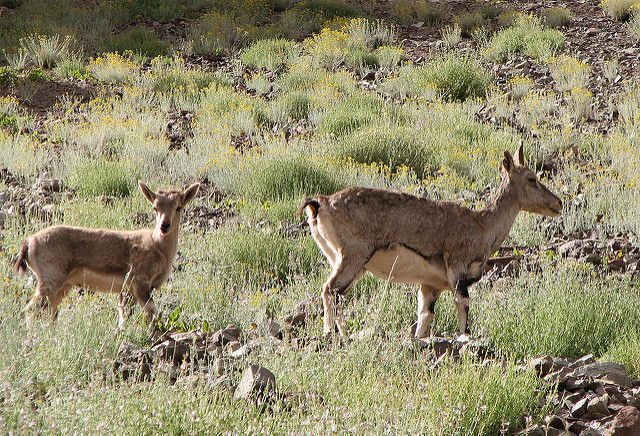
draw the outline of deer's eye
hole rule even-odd
[[[179,206],[176,208],[176,212],[179,212],[183,209],[181,208],[183,207]]]
[[[531,177],[527,179],[528,181],[529,182],[533,184],[534,184],[538,181],[537,180],[535,177]]]

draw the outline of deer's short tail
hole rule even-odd
[[[317,200],[308,198],[305,198],[302,202],[298,209],[296,213],[296,216],[300,216],[306,207],[309,207],[311,211],[311,215],[314,220],[317,216],[318,210],[320,206],[320,204]]]
[[[22,245],[19,251],[17,260],[14,265],[14,271],[21,276],[25,274],[27,270],[27,265],[29,245],[27,240],[25,240]]]

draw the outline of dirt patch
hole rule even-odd
[[[49,81],[37,82],[33,81],[29,82],[14,84],[12,83],[0,85],[0,96],[6,96],[10,95],[16,98],[25,109],[35,115],[43,115],[53,108],[65,98],[70,98],[82,101],[87,101],[95,95],[95,90],[88,82],[67,80],[65,81]]]

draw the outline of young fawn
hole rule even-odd
[[[139,186],[145,197],[152,203],[155,214],[155,227],[151,229],[124,231],[105,229],[93,229],[60,225],[46,228],[26,238],[22,245],[14,268],[17,274],[24,275],[28,267],[36,276],[38,283],[33,297],[24,310],[28,325],[31,326],[35,309],[47,308],[55,322],[58,312],[58,305],[74,286],[90,289],[95,291],[119,293],[119,328],[124,326],[125,312],[133,297],[143,309],[148,323],[152,325],[157,310],[151,296],[152,290],[160,287],[167,278],[176,253],[181,213],[186,204],[193,199],[199,188],[199,184],[193,184],[183,192],[176,190],[161,190],[155,193],[140,181]]]

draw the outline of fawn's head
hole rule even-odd
[[[526,166],[524,160],[522,142],[515,153],[515,160],[508,151],[504,151],[504,158],[501,163],[500,168],[502,179],[510,184],[510,189],[514,192],[522,210],[553,217],[558,216],[562,209],[562,205],[561,200],[544,185],[539,180],[536,174]]]
[[[176,190],[161,190],[154,192],[141,181],[139,181],[139,187],[146,198],[152,203],[155,214],[156,225],[155,228],[160,230],[161,234],[167,234],[178,228],[181,213],[185,205],[193,199],[199,188],[200,184],[196,183],[191,185],[183,192]]]

